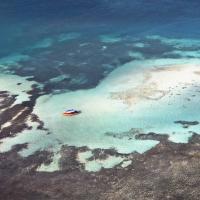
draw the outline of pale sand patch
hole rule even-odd
[[[194,73],[198,75],[200,75],[200,71],[195,71]]]
[[[11,118],[13,119],[9,119],[11,120],[7,122],[3,124],[2,123],[1,129],[6,128],[12,125],[13,121],[19,117],[24,111],[28,110],[28,108],[26,107],[24,109],[19,112],[13,117]]]
[[[110,156],[110,155],[105,159],[98,159],[90,161],[86,161],[88,162],[84,163],[85,165],[85,169],[88,171],[92,172],[96,172],[102,169],[103,168],[107,169],[112,168],[117,165],[121,163],[124,159],[123,157],[117,156],[119,157],[115,156]]]
[[[12,125],[13,124],[9,121],[5,123],[1,126],[1,129],[6,128]]]
[[[33,81],[29,81],[25,79],[28,77],[21,77],[16,75],[4,74],[0,74],[0,91],[9,91],[11,95],[17,95],[16,100],[14,103],[15,104],[19,104],[23,102],[24,101],[28,101],[30,96],[30,95],[26,93],[32,89],[31,86],[37,82]],[[21,83],[20,85],[16,85],[19,83]]]
[[[200,72],[196,71],[199,67],[200,66],[191,65],[193,66],[187,65],[172,65],[174,66],[162,67],[155,67],[151,69],[144,70],[141,75],[142,76],[144,77],[143,81],[138,85],[136,87],[130,88],[126,90],[111,93],[111,98],[120,100],[124,103],[130,106],[145,100],[158,100],[169,94],[171,90],[175,91],[175,87],[179,86],[179,85],[184,83],[190,84],[195,80],[200,81],[199,77],[195,76],[200,74]],[[128,84],[127,87],[129,86]]]
[[[121,165],[121,167],[125,168],[132,164],[132,161],[130,160],[125,160]]]
[[[52,159],[52,162],[49,164],[42,164],[39,168],[38,166],[37,171],[42,171],[51,172],[58,171],[59,169],[59,161],[61,157],[62,156],[58,153],[55,153]]]
[[[88,151],[83,152],[79,152],[77,155],[77,161],[79,161],[81,163],[86,163],[88,159],[92,157],[93,156],[92,152],[88,150]]]

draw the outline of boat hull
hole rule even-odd
[[[73,116],[77,115],[81,113],[82,112],[78,111],[76,112],[70,112],[72,113],[68,112],[64,112],[63,115],[66,116]]]

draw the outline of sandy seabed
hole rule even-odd
[[[198,92],[197,89],[200,83],[200,65],[198,60],[192,59],[187,60],[181,59],[160,59],[156,60],[148,60],[131,62],[120,67],[115,70],[95,88],[87,90],[82,90],[53,95],[44,95],[38,98],[33,111],[44,123],[50,134],[46,135],[44,131],[38,130],[34,128],[31,130],[26,130],[12,138],[6,138],[2,140],[1,151],[7,151],[11,149],[12,145],[20,143],[28,142],[28,148],[22,150],[21,154],[25,156],[29,155],[38,150],[48,150],[54,152],[53,162],[48,166],[42,166],[37,170],[53,171],[58,169],[59,156],[60,146],[65,145],[80,147],[86,146],[90,149],[94,149],[98,148],[103,149],[115,149],[118,153],[125,154],[136,152],[142,153],[150,149],[160,142],[153,140],[142,140],[134,138],[130,138],[125,135],[122,138],[112,137],[112,133],[120,133],[127,132],[134,128],[139,129],[144,133],[153,132],[161,134],[168,133],[171,141],[179,143],[183,143],[187,142],[193,131],[197,130],[198,126],[191,127],[190,130],[185,130],[173,122],[179,120],[186,120],[190,121],[199,119],[198,97],[190,98]],[[111,167],[123,161],[122,157],[117,158],[113,156],[103,163],[102,161],[89,161],[86,159],[77,158],[81,162],[85,162],[86,169],[93,171],[100,169],[102,165]],[[74,108],[83,112],[79,115],[69,118],[62,116],[62,112],[70,108]],[[7,90],[13,93],[12,82]],[[19,96],[23,99],[23,93],[20,89]],[[23,79],[22,82],[29,87],[31,86]],[[15,90],[16,95],[18,90]]]

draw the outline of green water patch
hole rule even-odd
[[[119,36],[115,35],[101,35],[100,38],[101,42],[106,43],[116,43],[121,41],[123,39]]]
[[[58,36],[58,41],[61,42],[65,42],[70,40],[75,39],[81,36],[81,34],[79,33],[73,32],[75,33],[63,33]]]

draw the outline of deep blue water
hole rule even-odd
[[[15,54],[25,54],[31,58],[27,61],[19,61],[20,68],[14,69],[14,73],[23,76],[34,76],[33,79],[41,83],[45,84],[45,90],[49,92],[55,89],[69,89],[74,90],[82,88],[88,88],[96,86],[106,75],[116,67],[131,60],[127,53],[131,50],[138,50],[133,48],[129,45],[134,38],[139,38],[143,41],[146,36],[153,35],[158,35],[170,38],[199,38],[200,32],[200,1],[196,0],[191,1],[183,0],[153,0],[155,1],[142,0],[138,1],[134,0],[65,0],[60,1],[38,0],[15,0],[3,1],[0,4],[0,22],[1,26],[0,41],[0,58]],[[166,46],[158,42],[150,45],[152,46],[142,50],[146,58],[162,57],[162,54],[174,49],[170,45]],[[59,83],[53,84],[48,82],[48,80],[60,74],[70,74],[71,77],[82,76],[86,77],[88,81],[82,84],[72,83],[70,78],[64,80]],[[105,52],[100,48],[104,45],[99,40],[99,36],[104,35],[116,35],[123,39],[123,41],[115,44],[106,44],[108,48]],[[79,33],[80,37],[71,40],[67,42],[57,42],[57,37],[62,34],[70,33],[73,32]],[[51,46],[43,48],[31,49],[39,42],[49,38],[53,41]],[[58,65],[63,62],[62,72]],[[88,45],[81,46],[84,42]]]
[[[17,30],[22,29],[25,37],[29,37],[31,33],[35,35],[50,34],[59,32],[68,29],[80,29],[90,33],[111,31],[113,30],[123,32],[127,34],[130,32],[133,34],[144,35],[149,32],[154,33],[161,33],[170,36],[174,36],[174,35],[186,37],[198,37],[200,24],[199,19],[200,15],[199,11],[200,7],[200,2],[197,0],[186,1],[188,0],[156,0],[152,1],[144,0],[79,0],[63,0],[58,2],[46,0],[32,0],[28,1],[24,0],[13,0],[11,1],[1,1],[0,6],[1,38],[1,43],[10,44],[9,42],[17,37]],[[21,41],[19,45],[24,42],[26,41]]]

